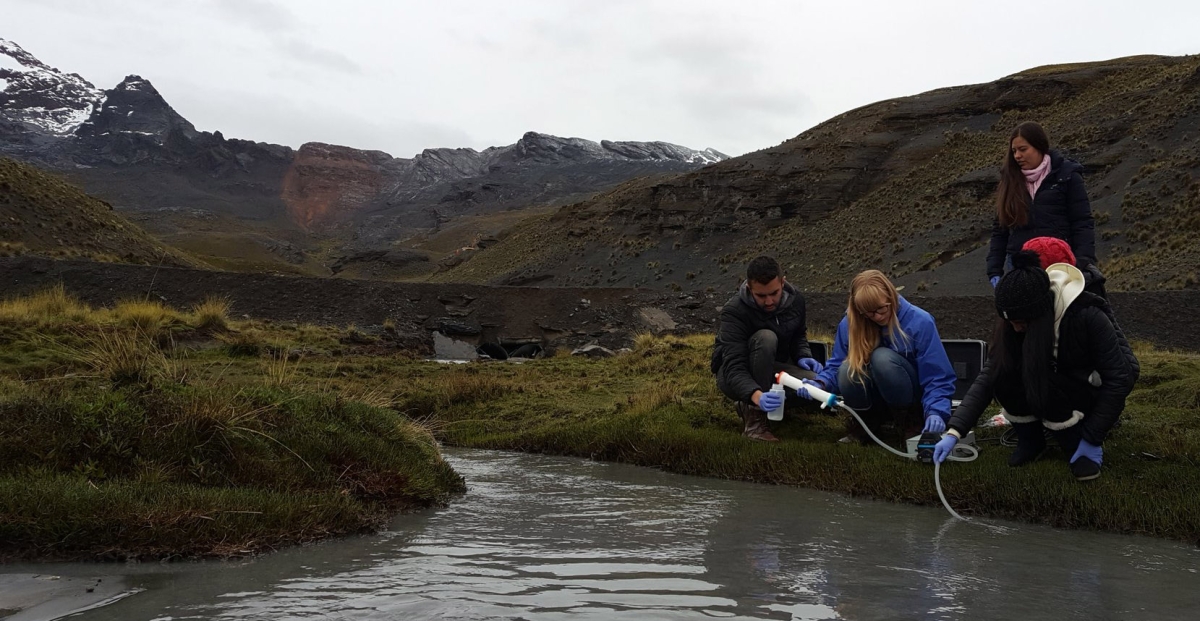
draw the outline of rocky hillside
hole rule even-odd
[[[1102,265],[1115,287],[1126,290],[1196,288],[1200,266],[1200,57],[1187,57],[1135,57],[1095,63],[1041,67],[984,84],[946,88],[854,109],[779,145],[682,175],[632,181],[599,196],[516,225],[502,240],[435,278],[439,280],[505,284],[600,285],[730,289],[750,258],[762,252],[778,255],[793,281],[808,290],[840,291],[860,269],[883,268],[912,290],[952,293],[985,293],[984,260],[993,212],[992,199],[1009,131],[1022,121],[1035,120],[1047,127],[1053,146],[1082,162],[1097,223],[1097,244]]]
[[[432,270],[444,255],[420,245],[446,225],[473,229],[473,237],[486,238],[498,232],[493,214],[513,209],[562,205],[583,199],[640,175],[689,171],[727,158],[714,150],[698,151],[661,142],[600,142],[528,133],[512,145],[484,149],[428,149],[412,158],[396,158],[386,153],[318,143],[305,144],[298,149],[226,138],[219,132],[201,132],[174,110],[148,80],[133,74],[112,89],[100,91],[81,77],[49,67],[11,41],[0,40],[0,153],[65,173],[91,194],[101,197],[161,238],[225,268],[329,275],[339,264],[373,265],[361,275],[380,275],[374,255],[412,255],[419,272]],[[396,241],[415,240],[401,248],[393,248]]]
[[[76,187],[33,166],[7,158],[0,159],[0,256],[33,255],[86,258],[99,261],[189,267],[207,267],[202,263],[159,242],[115,212],[109,204],[87,195]]]

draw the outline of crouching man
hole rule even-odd
[[[745,425],[743,435],[754,440],[773,442],[778,440],[769,430],[765,413],[780,406],[781,397],[769,392],[776,372],[784,371],[796,377],[812,379],[822,369],[822,365],[813,359],[807,337],[805,303],[804,298],[785,278],[777,261],[773,257],[760,256],[749,263],[746,276],[737,293],[723,306],[713,351],[711,366],[719,389],[736,403],[736,408]]]

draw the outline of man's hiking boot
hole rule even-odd
[[[1085,457],[1081,457],[1070,464],[1071,471],[1078,481],[1089,481],[1099,478],[1101,471],[1101,465],[1089,458]]]
[[[767,442],[777,442],[778,438],[771,433],[768,426],[768,420],[765,412],[757,407],[750,404],[738,403],[736,408],[745,425],[742,435],[750,439]]]

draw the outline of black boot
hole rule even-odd
[[[1042,455],[1046,448],[1046,441],[1041,422],[1033,422],[1029,423],[1014,423],[1013,428],[1017,437],[1017,445],[1009,459],[1009,465],[1013,467],[1021,466],[1036,460]]]
[[[1070,463],[1082,439],[1082,434],[1078,424],[1071,427],[1061,430],[1053,430],[1052,434],[1068,460],[1071,473],[1080,481],[1090,481],[1100,477],[1101,465],[1086,457],[1082,457]]]

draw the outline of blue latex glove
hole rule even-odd
[[[939,464],[944,462],[951,453],[958,442],[958,438],[950,434],[946,434],[942,438],[935,446],[933,454],[934,462]]]
[[[940,434],[946,431],[946,422],[941,416],[935,414],[925,417],[925,423],[922,433],[936,433]]]
[[[760,397],[758,407],[764,411],[772,411],[783,405],[784,399],[783,395],[777,393],[763,392]]]
[[[997,276],[992,276],[990,279],[991,286],[996,287],[1001,277]]]
[[[1102,464],[1103,456],[1103,451],[1102,446],[1094,445],[1085,440],[1081,440],[1076,451],[1070,460],[1070,463],[1073,463],[1081,457],[1086,457],[1098,464]]]
[[[798,366],[803,369],[815,373],[820,373],[823,369],[823,365],[819,362],[812,358],[802,358],[798,360]]]
[[[804,399],[812,400],[813,398],[806,389],[806,385],[823,386],[817,382],[805,379],[806,380],[801,380],[801,387],[796,390],[797,395],[801,398]]]

